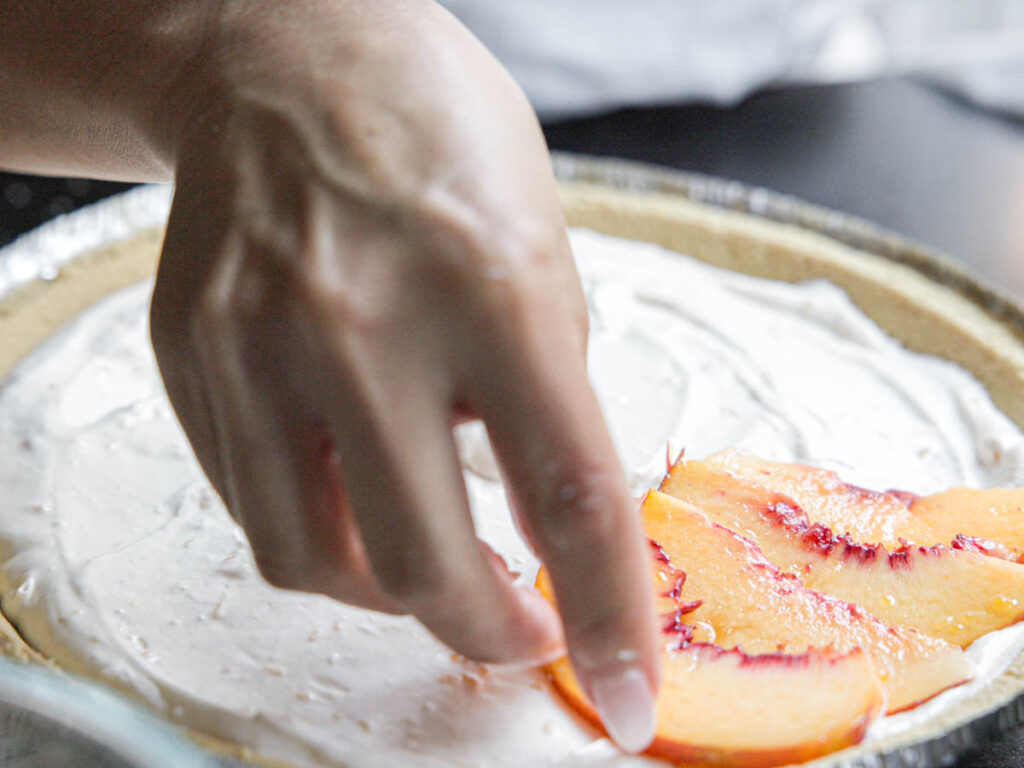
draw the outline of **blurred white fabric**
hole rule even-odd
[[[690,101],[733,103],[759,87],[778,82],[818,83],[851,81],[888,75],[916,75],[951,89],[984,106],[1024,115],[1024,0],[441,0],[502,60],[523,87],[543,117],[554,118],[636,104]]]

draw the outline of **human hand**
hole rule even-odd
[[[524,97],[497,63],[449,14],[427,0],[356,3],[340,0],[277,4],[237,0],[209,23],[206,49],[196,60],[201,84],[177,144],[177,188],[153,299],[152,336],[166,388],[204,469],[249,537],[260,571],[276,586],[318,592],[370,609],[413,614],[443,642],[472,659],[500,663],[537,663],[563,652],[563,634],[579,677],[617,741],[628,750],[644,748],[653,734],[653,697],[658,678],[649,575],[639,522],[585,368],[586,314],[542,134]],[[475,537],[452,433],[454,422],[468,416],[483,419],[502,467],[518,521],[551,574],[562,621],[536,591],[514,587],[501,562]]]

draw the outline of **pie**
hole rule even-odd
[[[137,698],[209,747],[257,763],[303,766],[473,765],[661,765],[623,755],[558,700],[541,671],[510,673],[466,662],[441,646],[411,619],[372,615],[318,597],[271,590],[257,576],[245,540],[202,478],[158,384],[146,333],[147,286],[160,248],[160,227],[132,227],[62,264],[58,276],[6,287],[0,260],[0,605],[0,648],[5,654],[97,678]],[[571,181],[563,185],[563,197],[592,317],[591,369],[631,481],[638,490],[656,486],[665,470],[665,447],[700,458],[732,446],[766,458],[823,465],[864,486],[933,493],[958,485],[1024,485],[1024,320],[959,277],[943,282],[943,268],[910,264],[851,248],[811,231],[689,201],[677,195]],[[1006,704],[1024,688],[1024,634],[1012,626],[967,648],[977,679],[870,730],[864,742],[840,755],[889,751],[935,737]],[[467,424],[458,437],[477,526],[529,584],[537,565],[509,523],[493,460],[480,427]],[[106,207],[125,209],[165,193],[144,190]]]

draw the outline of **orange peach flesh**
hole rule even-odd
[[[900,494],[868,490],[843,482],[835,472],[806,465],[774,462],[729,450],[707,457],[706,463],[789,497],[805,510],[812,522],[821,522],[839,534],[848,534],[854,541],[881,544],[891,550],[902,546],[901,538],[918,544],[933,543],[949,544],[952,539],[937,542],[929,525],[914,518]]]
[[[975,547],[988,554],[1017,561],[1024,561],[1024,489],[977,489],[957,488],[928,496],[893,490],[873,491],[843,482],[835,472],[805,465],[774,462],[729,450],[707,457],[706,462],[790,497],[802,507],[811,521],[824,523],[838,534],[848,534],[855,541],[882,545],[893,551],[907,542],[921,546],[948,545],[958,540],[973,539]]]
[[[742,648],[747,654],[801,653],[811,648],[832,648],[842,653],[860,647],[872,660],[886,691],[889,713],[911,708],[944,690],[970,679],[971,669],[960,648],[912,630],[892,628],[856,605],[805,588],[795,577],[781,572],[753,543],[712,522],[691,505],[653,490],[645,500],[642,511],[647,536],[657,541],[673,565],[686,573],[685,580],[675,591],[678,604],[701,603],[682,617],[682,623],[693,628],[693,641],[711,642],[726,648]]]
[[[984,489],[953,488],[947,491],[923,497],[909,497],[911,515],[932,530],[936,542],[951,541],[957,536],[967,535],[998,543],[1012,551],[1015,560],[1024,562],[1024,489]]]
[[[859,658],[871,661],[871,686],[880,685],[892,713],[910,708],[969,678],[970,668],[960,649],[912,631],[891,629],[853,605],[808,590],[767,561],[754,544],[713,523],[691,505],[652,491],[645,500],[641,514],[652,542],[652,581],[664,633],[662,691],[658,700],[659,725],[651,753],[678,761],[744,766],[772,765],[809,759],[859,741],[876,710],[875,698],[856,686],[846,688],[845,676]],[[811,710],[827,713],[832,725],[804,714],[797,702],[792,713],[776,708],[787,721],[814,723],[814,728],[785,747],[770,738],[776,726],[766,727],[762,744],[756,722],[723,716],[722,721],[736,723],[738,734],[721,734],[718,745],[682,727],[704,707],[706,696],[737,712],[763,705],[755,702],[733,703],[731,697],[750,698],[749,691],[763,691],[769,702],[778,700],[781,691],[801,691],[802,680],[810,683],[810,690],[841,693],[841,701],[817,702]],[[575,710],[599,727],[598,718],[576,681],[567,658],[549,665],[555,686]],[[807,658],[787,668],[778,661],[768,665],[774,677],[763,688],[745,679],[736,668],[747,668],[736,660],[757,657]],[[737,656],[723,656],[697,678],[692,656],[678,655],[687,649],[710,644],[743,652]],[[537,579],[538,588],[554,603],[550,581],[542,568]],[[827,686],[809,682],[816,675],[830,676]],[[795,695],[798,701],[816,700],[817,694]],[[693,700],[689,692],[702,693],[705,685],[710,692]],[[837,663],[825,672],[824,658]],[[725,686],[724,680],[736,680],[736,688]]]
[[[860,742],[882,705],[883,695],[869,659],[859,650],[843,656],[829,651],[790,656],[778,655],[751,657],[739,651],[725,651],[715,646],[698,644],[666,654],[662,660],[662,689],[656,704],[658,723],[655,739],[645,753],[684,765],[710,765],[740,768],[766,768],[811,760]],[[555,686],[571,706],[595,727],[602,728],[597,714],[579,687],[566,657],[549,666]]]
[[[844,654],[833,650],[811,650],[795,655],[779,653],[751,656],[738,649],[726,650],[708,643],[689,643],[679,647],[678,632],[667,629],[668,640],[662,650],[660,693],[656,703],[657,733],[646,754],[684,765],[711,765],[738,768],[763,768],[807,761],[859,743],[883,707],[885,693],[870,657],[858,648]],[[599,716],[583,692],[566,656],[548,665],[553,684],[570,706],[594,726],[603,729]],[[684,615],[694,607],[680,600],[678,587],[685,583],[685,575],[671,565],[654,542],[654,586],[659,609],[680,608]],[[554,603],[551,582],[542,569],[536,585]]]
[[[662,490],[697,507],[712,520],[753,540],[769,560],[798,577],[805,587],[855,603],[891,626],[910,628],[964,647],[985,633],[1005,627],[1024,618],[1024,565],[966,549],[961,541],[954,547],[939,546],[925,547],[905,545],[891,552],[879,545],[862,545],[845,536],[836,537],[826,525],[809,523],[808,516],[793,499],[749,480],[749,473],[738,476],[715,463],[681,460],[674,465],[662,485]]]

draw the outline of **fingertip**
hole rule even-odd
[[[537,627],[537,636],[539,641],[536,645],[537,650],[530,658],[535,659],[534,664],[544,664],[567,654],[566,641],[562,623],[558,613],[548,600],[532,587],[524,586],[515,588],[526,615],[530,616]]]
[[[496,666],[505,669],[524,669],[544,665],[567,654],[566,641],[561,619],[553,605],[533,586],[511,584],[520,574],[513,573],[504,558],[485,542],[480,541],[481,547],[498,579],[508,584],[512,591],[514,601],[518,603],[517,610],[521,617],[517,624],[522,632],[522,648],[518,649],[514,657],[507,661],[495,662]]]
[[[510,586],[513,594],[512,599],[515,605],[514,613],[518,614],[512,622],[510,637],[514,638],[501,658],[493,660],[491,664],[500,670],[509,671],[525,670],[545,665],[568,654],[565,636],[560,617],[552,604],[531,586]]]

